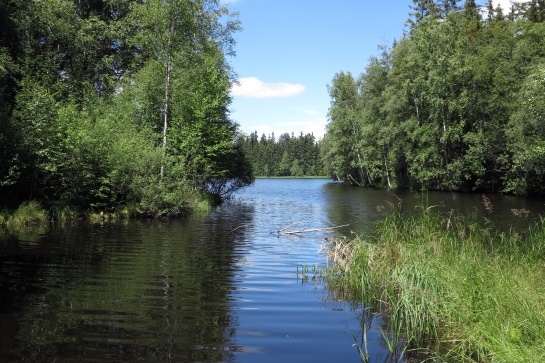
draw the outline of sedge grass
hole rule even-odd
[[[41,208],[40,204],[34,201],[30,201],[21,204],[18,208],[11,213],[5,211],[0,214],[0,224],[9,228],[17,228],[41,225],[47,223],[48,219],[47,212]]]
[[[416,217],[404,217],[399,214],[393,214],[377,225],[376,236],[367,240],[359,237],[352,240],[337,240],[331,250],[331,259],[342,272],[329,282],[338,286],[348,286],[356,298],[370,304],[376,312],[385,316],[385,330],[394,342],[400,337],[405,343],[408,355],[438,359],[445,362],[545,362],[545,224],[542,222],[534,226],[528,235],[521,237],[515,233],[503,234],[458,215],[442,216],[424,208],[423,213]]]

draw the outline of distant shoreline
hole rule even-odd
[[[254,178],[259,179],[332,179],[325,176],[257,176]]]

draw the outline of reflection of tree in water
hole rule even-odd
[[[173,334],[171,330],[171,316],[173,313],[171,307],[172,302],[170,296],[170,279],[167,264],[165,261],[161,261],[160,266],[161,271],[161,275],[163,278],[163,285],[165,305],[163,308],[165,311],[164,319],[165,317],[165,327],[164,331],[168,336],[168,352],[167,354],[168,362],[171,362],[173,357]],[[167,255],[163,255],[163,258],[166,259]]]
[[[435,213],[441,213],[447,217],[452,213],[470,216],[480,223],[488,224],[492,222],[495,228],[508,232],[513,228],[520,231],[526,230],[530,223],[543,214],[544,206],[542,200],[535,200],[505,195],[489,194],[472,193],[429,191],[391,190],[355,187],[339,183],[324,184],[324,193],[326,200],[328,217],[332,225],[339,225],[349,223],[350,227],[338,231],[345,235],[352,235],[351,231],[367,236],[373,233],[376,222],[395,211],[399,211],[405,215],[420,216],[423,210],[428,208]]]
[[[230,340],[234,336],[236,323],[231,315],[231,302],[233,270],[240,254],[236,247],[246,230],[235,228],[251,221],[253,210],[243,206],[227,206],[219,213],[213,212],[208,216],[194,216],[184,220],[163,222],[152,221],[130,222],[125,226],[95,226],[57,235],[54,239],[45,238],[37,245],[25,246],[28,256],[11,275],[18,276],[22,290],[13,292],[22,296],[18,301],[24,301],[13,323],[15,333],[2,339],[9,342],[9,353],[0,355],[6,361],[18,361],[24,357],[38,361],[69,360],[79,359],[95,361],[169,361],[182,362],[205,361],[233,361],[236,347],[230,347]],[[31,267],[35,270],[21,283],[21,278]],[[2,276],[1,286],[6,286],[9,276]]]
[[[339,231],[342,235],[351,235],[351,231],[358,233],[372,231],[372,223],[382,216],[375,207],[385,202],[383,198],[387,196],[386,191],[352,186],[339,183],[330,183],[324,185],[324,193],[326,200],[328,217],[332,225],[338,225],[349,224],[350,226]]]

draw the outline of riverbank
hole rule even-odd
[[[296,276],[297,265],[321,265],[325,256],[318,253],[324,233],[307,233],[300,237],[276,234],[277,228],[305,220],[303,227],[327,227],[337,223],[330,220],[331,212],[345,212],[332,203],[340,203],[345,188],[328,180],[278,179],[261,179],[250,187],[237,193],[233,201],[212,209],[210,213],[195,213],[185,218],[123,220],[118,223],[56,223],[50,228],[21,229],[3,236],[0,227],[0,254],[3,258],[0,285],[3,306],[0,362],[40,361],[51,362],[61,357],[66,361],[86,360],[105,363],[124,361],[158,362],[167,357],[176,362],[293,362],[302,363],[359,362],[349,331],[357,331],[359,314],[348,301],[322,301],[322,282],[304,284]]]
[[[395,213],[376,225],[375,236],[362,236],[352,240],[336,240],[330,252],[338,274],[328,282],[335,288],[348,289],[353,296],[368,304],[370,312],[380,314],[384,323],[384,329],[391,342],[403,341],[408,356],[433,357],[445,362],[545,362],[545,221],[537,222],[524,236],[513,232],[508,234],[497,232],[493,226],[482,225],[464,216],[453,213],[441,215],[423,207],[420,216],[408,217]]]
[[[28,226],[38,225],[47,223],[48,219],[48,214],[36,201],[24,202],[16,209],[12,211],[6,210],[0,210],[0,227],[17,228]]]
[[[147,212],[142,212],[141,207],[135,204],[127,205],[114,211],[82,211],[72,207],[55,207],[48,209],[43,208],[41,204],[35,201],[29,201],[23,203],[13,210],[0,210],[0,227],[5,227],[10,229],[14,229],[44,225],[46,225],[51,221],[58,221],[63,222],[81,220],[98,221],[102,222],[115,221],[123,219],[136,218],[163,217],[161,215],[155,216],[151,215]],[[211,199],[201,198],[201,200],[190,205],[181,213],[176,215],[186,215],[195,213],[208,212],[212,206]]]

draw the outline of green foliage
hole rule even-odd
[[[234,77],[226,57],[233,54],[233,32],[239,29],[237,20],[215,0],[132,1],[76,2],[65,0],[46,0],[22,2],[2,2],[1,29],[6,36],[0,39],[0,175],[0,201],[15,206],[26,200],[39,200],[47,209],[110,212],[122,209],[126,205],[141,205],[142,214],[164,216],[186,213],[197,201],[191,196],[209,192],[218,202],[228,198],[234,191],[251,183],[253,176],[244,155],[234,143],[237,126],[229,117],[230,89]]]
[[[528,75],[520,91],[516,109],[511,118],[508,134],[513,148],[513,165],[507,184],[507,190],[520,194],[534,193],[539,194],[544,194],[545,172],[545,64],[540,64]]]
[[[350,287],[356,297],[361,298],[371,312],[382,315],[384,324],[383,328],[386,333],[401,338],[408,347],[407,356],[422,357],[443,361],[502,362],[541,362],[545,357],[543,342],[545,338],[545,315],[541,306],[544,286],[545,270],[543,264],[545,235],[542,222],[537,223],[529,233],[522,237],[514,233],[506,235],[456,213],[442,216],[424,208],[421,216],[409,218],[394,212],[377,226],[376,235],[371,238],[358,238],[353,241],[339,241],[334,245],[331,255],[337,258],[337,266],[343,270],[330,283]]]
[[[45,224],[48,222],[48,218],[47,214],[43,209],[40,204],[35,201],[29,201],[21,204],[17,209],[12,212],[8,211],[0,211],[0,226],[5,226],[9,228],[16,228],[27,227]]]
[[[334,176],[341,180],[353,182],[358,178],[362,182],[364,179],[361,152],[357,141],[361,138],[361,126],[359,123],[359,118],[361,110],[361,104],[358,98],[358,85],[350,73],[341,72],[335,76],[329,89],[329,93],[332,99],[332,105],[329,111],[330,122],[327,129],[328,135],[331,139],[331,148],[329,151],[332,155],[331,159],[332,163],[326,166],[330,175]]]
[[[403,187],[445,190],[508,192],[524,195],[544,195],[541,144],[544,138],[537,125],[544,112],[539,70],[545,59],[545,29],[542,22],[531,19],[540,6],[537,2],[516,8],[517,14],[508,20],[490,5],[488,19],[482,20],[475,1],[466,1],[462,9],[449,2],[415,1],[409,33],[389,49],[383,46],[381,56],[371,58],[365,71],[358,79],[342,72],[335,75],[329,89],[331,104],[322,157],[329,174],[349,183],[370,186]]]
[[[256,131],[248,135],[239,135],[237,138],[237,144],[246,155],[255,175],[268,177],[285,176],[293,176],[297,177],[310,176],[325,176],[320,156],[322,141],[316,141],[314,135],[310,134],[303,135],[302,133],[297,137],[284,132],[277,141],[273,133],[267,137],[263,134],[259,140]]]
[[[154,180],[149,182],[145,180],[135,182],[140,183],[141,200],[138,209],[140,214],[145,216],[160,217],[170,217],[192,213],[192,208],[198,204],[198,200],[196,200],[195,195],[192,191],[187,182],[178,180],[170,180],[166,178],[161,182]]]

